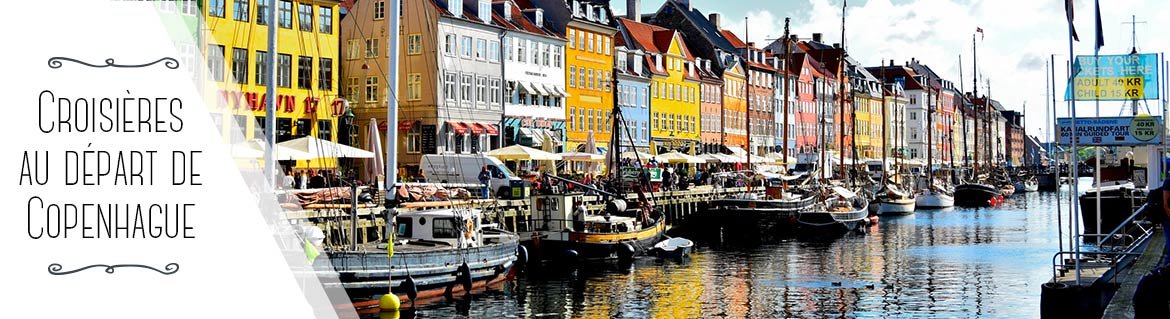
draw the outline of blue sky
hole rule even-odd
[[[972,64],[972,37],[977,26],[985,31],[977,40],[981,94],[988,92],[1010,109],[1026,112],[1027,133],[1044,137],[1049,109],[1046,93],[1046,66],[1051,55],[1055,54],[1058,82],[1065,78],[1063,61],[1068,58],[1067,26],[1064,10],[1064,0],[850,0],[846,16],[846,45],[852,57],[867,65],[876,65],[892,59],[899,65],[913,58],[922,61],[944,77],[970,91],[975,70]],[[718,12],[723,15],[723,27],[742,36],[745,16],[749,17],[750,40],[759,43],[783,35],[783,17],[792,17],[791,31],[804,39],[815,33],[823,33],[827,43],[840,42],[841,0],[693,0],[693,6],[706,13]],[[1131,15],[1146,23],[1137,25],[1138,49],[1143,52],[1167,52],[1170,45],[1159,30],[1170,30],[1170,7],[1165,0],[1101,0],[1105,44],[1101,54],[1127,54],[1131,47],[1130,24]],[[1076,54],[1092,54],[1094,30],[1093,0],[1075,0],[1075,26],[1083,41],[1074,44]],[[1123,112],[1119,103],[1102,103],[1101,116],[1116,116]],[[642,0],[642,13],[648,13],[660,7],[665,0]],[[1092,103],[1077,103],[1078,116],[1097,113]],[[625,15],[625,0],[611,0],[616,15]],[[1055,116],[1067,116],[1067,107],[1059,100]],[[1151,112],[1160,114],[1160,104],[1149,101]],[[1064,85],[1058,83],[1058,91],[1063,95]],[[960,84],[960,70],[964,79]]]

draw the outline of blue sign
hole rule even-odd
[[[1145,115],[1141,115],[1134,117],[1116,117],[1076,118],[1076,132],[1075,137],[1078,145],[1085,146],[1132,146],[1161,144],[1164,128],[1161,117]],[[1059,133],[1058,140],[1060,145],[1069,145],[1074,137],[1071,118],[1058,118],[1057,123]]]
[[[1073,66],[1074,75],[1070,89],[1066,91],[1065,99],[1080,101],[1121,101],[1159,99],[1159,63],[1157,54],[1132,54],[1125,55],[1078,56]]]

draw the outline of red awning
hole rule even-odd
[[[498,135],[499,133],[497,126],[493,124],[480,124],[484,129],[487,135]]]
[[[468,127],[464,123],[452,121],[448,121],[447,123],[450,131],[455,133],[456,134],[463,134],[467,133],[468,129]]]
[[[415,120],[403,120],[399,122],[398,126],[398,130],[403,131],[408,131],[419,121]]]
[[[483,134],[484,128],[480,124],[472,122],[473,123],[467,123],[467,125],[470,130],[472,134]]]

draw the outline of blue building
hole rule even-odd
[[[612,150],[618,152],[636,150],[649,153],[650,130],[649,101],[649,86],[650,80],[645,67],[646,60],[643,50],[630,50],[622,36],[617,36],[615,40],[615,69],[618,82],[617,99],[625,122],[621,134],[621,141],[622,149]]]

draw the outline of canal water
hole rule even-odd
[[[904,318],[1039,318],[1040,285],[1051,278],[1052,255],[1058,250],[1057,193],[1026,193],[1013,196],[999,208],[929,210],[902,217],[884,217],[864,234],[849,234],[827,239],[793,238],[743,246],[732,243],[704,242],[689,260],[681,262],[642,258],[627,266],[585,267],[575,270],[549,267],[523,275],[516,281],[471,298],[434,303],[402,314],[406,318],[781,318],[785,317]],[[1067,198],[1062,198],[1063,218],[1067,218]]]

